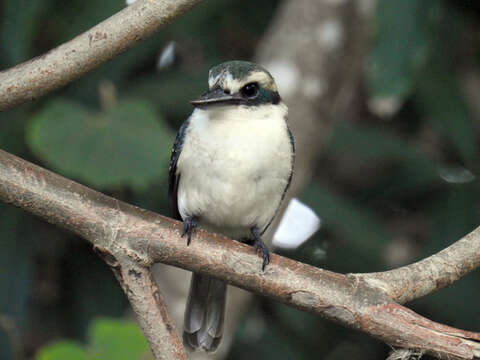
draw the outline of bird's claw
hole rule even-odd
[[[254,226],[251,230],[254,239],[253,241],[253,245],[255,249],[256,252],[261,254],[262,258],[262,271],[265,270],[266,265],[268,265],[270,261],[270,252],[268,248],[265,244],[261,239],[260,232],[258,228]]]
[[[256,252],[261,254],[263,260],[262,265],[262,271],[265,270],[266,265],[268,265],[270,261],[270,253],[268,247],[264,244],[262,240],[255,240],[253,245],[256,251]]]
[[[189,246],[191,242],[191,238],[194,233],[195,233],[197,226],[197,218],[195,217],[187,217],[184,221],[184,231],[181,236],[183,237],[187,234],[187,246]]]

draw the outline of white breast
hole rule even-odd
[[[206,110],[196,109],[191,116],[190,122],[177,166],[177,171],[180,175],[178,195],[178,203],[181,216],[198,216],[202,227],[236,238],[249,236],[250,228],[255,225],[261,230],[267,225],[274,215],[279,205],[291,171],[292,152],[285,119],[287,109],[284,104],[277,105],[264,105],[256,107],[220,106]]]

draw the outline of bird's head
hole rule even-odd
[[[268,71],[259,65],[251,62],[243,61],[230,61],[218,65],[212,68],[209,72],[209,88],[207,92],[191,102],[194,106],[203,108],[218,105],[233,105],[256,106],[266,104],[278,104],[281,100],[273,78]]]

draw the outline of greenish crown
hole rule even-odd
[[[251,73],[257,71],[263,72],[269,75],[269,76],[273,81],[273,78],[269,72],[263,67],[255,63],[246,61],[235,60],[222,63],[210,69],[209,78],[214,78],[227,73],[231,75],[233,79],[241,80],[247,77]]]

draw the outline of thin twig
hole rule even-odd
[[[386,292],[390,298],[399,303],[405,303],[450,285],[468,273],[480,266],[480,238],[478,228],[472,232],[443,250],[429,257],[412,264],[388,271],[368,274],[355,274],[352,276],[359,276],[376,287],[382,288]]]

